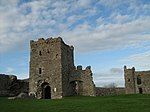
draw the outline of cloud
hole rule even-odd
[[[108,85],[112,83],[115,83],[117,86],[124,87],[124,78],[123,74],[115,74],[107,72],[105,73],[99,73],[94,75],[93,78],[94,76],[94,81],[97,87],[102,87],[106,85]]]
[[[101,13],[102,15],[102,10],[98,8],[99,3],[106,7],[111,6],[115,4],[117,5],[114,7],[119,7],[119,4],[129,4],[129,6],[137,7],[137,2],[134,4],[127,2],[120,3],[122,2],[120,0],[106,1],[101,0],[100,3],[89,0],[65,1],[52,1],[44,0],[38,1],[34,0],[29,2],[21,2],[17,0],[12,1],[10,0],[1,0],[0,16],[0,52],[8,52],[6,51],[19,47],[15,45],[20,45],[24,43],[24,41],[28,41],[35,38],[42,37],[57,36],[57,35],[61,36],[70,44],[75,45],[77,51],[81,52],[85,52],[107,50],[111,50],[121,48],[136,46],[140,44],[142,47],[142,42],[146,41],[150,41],[150,34],[148,33],[150,28],[150,17],[146,15],[139,17],[141,16],[135,18],[133,15],[135,13],[124,15],[119,12],[114,11],[114,13],[107,17],[101,16],[97,18],[97,14]],[[142,10],[147,14],[147,4],[144,4]],[[89,17],[95,18],[91,21],[89,21]],[[131,10],[131,7],[126,7],[130,10]],[[139,6],[142,7],[142,5]]]
[[[0,3],[1,5],[11,5],[16,6],[19,2],[19,0],[1,0]],[[9,3],[10,4],[8,4],[8,3]]]
[[[1,54],[2,52],[11,50],[11,48],[15,48],[17,44],[23,43],[23,41],[35,38],[52,36],[55,35],[55,36],[61,34],[58,32],[61,32],[68,29],[74,22],[73,20],[77,21],[85,16],[80,15],[76,14],[76,15],[70,13],[77,11],[75,10],[83,9],[83,5],[85,10],[86,9],[86,5],[89,5],[90,1],[91,0],[71,2],[67,1],[52,1],[44,0],[38,1],[34,0],[29,2],[22,2],[22,3],[18,0],[10,1],[12,0],[2,0],[0,6],[1,6],[0,11],[0,50]],[[71,18],[69,19],[70,24],[64,22],[64,21],[68,22],[67,18]],[[78,8],[74,7],[78,5]],[[79,18],[80,19],[75,19],[77,18]]]
[[[120,68],[111,68],[110,71],[112,74],[122,74],[123,72],[124,71]]]
[[[28,73],[22,73],[18,75],[17,78],[20,79],[25,79],[29,78],[29,77]]]
[[[88,7],[91,5],[92,0],[78,0],[77,2],[77,6],[78,8],[81,7],[87,8]]]
[[[13,68],[9,67],[7,68],[6,69],[6,73],[10,75],[13,74],[14,70]]]
[[[150,28],[150,18],[148,17],[143,17],[145,18],[140,18],[136,20],[122,24],[123,23],[111,24],[101,25],[101,24],[96,27],[91,27],[88,23],[84,23],[77,26],[73,30],[65,32],[62,33],[63,37],[65,37],[67,42],[76,46],[77,51],[84,52],[106,50],[112,50],[120,48],[133,47],[139,46],[140,43],[142,48],[142,43],[146,41],[150,41],[150,34],[148,33]]]
[[[131,67],[135,66],[134,67],[138,69],[136,70],[149,70],[150,66],[150,51],[149,50],[141,53],[133,54],[127,57],[120,60],[122,62],[128,66]]]
[[[114,83],[118,86],[123,87],[124,87],[124,75],[123,68],[112,68],[108,71],[102,72],[103,73],[100,72],[96,73],[93,75],[95,84],[97,85],[95,86],[101,87]]]
[[[104,0],[99,0],[99,4],[104,5],[104,6],[114,8],[118,6],[119,5],[124,3],[124,1],[120,0],[106,0],[108,1]]]
[[[103,25],[104,23],[104,18],[100,17],[97,19],[96,18],[96,23],[100,25]]]

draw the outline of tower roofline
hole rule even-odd
[[[129,68],[127,68],[126,64],[124,67],[124,70],[135,70],[135,67]]]
[[[52,42],[58,41],[62,41],[63,42],[62,38],[60,37],[55,38],[51,37],[46,39],[42,38],[38,38],[38,40],[31,40],[31,42],[51,42],[54,41]]]
[[[74,50],[74,47],[71,45],[67,45],[63,40],[61,37],[55,37],[57,38],[53,37],[55,38],[51,37],[50,38],[44,39],[45,38],[40,38],[37,40],[30,40],[30,44],[34,44],[45,43],[51,43],[60,42],[69,47],[70,47],[70,49]]]

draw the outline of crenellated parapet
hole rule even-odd
[[[133,72],[134,74],[135,70],[135,67],[129,68],[126,67],[128,66],[124,66],[124,71],[127,72]]]
[[[80,65],[78,65],[72,72],[72,74],[70,76],[70,83],[75,82],[78,84],[76,85],[80,85],[80,95],[91,96],[95,96],[95,86],[93,80],[91,68],[91,66],[87,66],[84,70],[83,67]]]
[[[78,65],[76,68],[76,70],[80,70],[87,71],[91,70],[91,66],[87,66],[84,70],[82,66],[83,65]]]
[[[43,39],[45,38],[40,38],[36,41],[32,40],[30,40],[30,45],[32,46],[33,45],[46,44],[55,43],[60,42],[64,43],[61,37],[55,38],[49,37],[51,38]]]

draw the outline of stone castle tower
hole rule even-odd
[[[135,71],[135,69],[133,66],[131,69],[126,67],[127,66],[124,66],[124,70],[125,86],[125,90],[126,94],[130,94],[141,93],[141,94],[143,93],[150,94],[150,71]]]
[[[29,93],[34,95],[38,98],[50,99],[51,98],[53,99],[62,98],[63,96],[78,95],[95,96],[95,87],[93,82],[92,73],[90,66],[89,66],[84,70],[82,70],[82,66],[77,66],[77,69],[74,65],[74,56],[73,51],[74,53],[74,47],[72,46],[67,45],[63,42],[62,38],[58,37],[59,38],[49,38],[45,40],[45,39],[41,38],[36,41],[31,40],[30,43],[31,50],[30,51],[30,66],[29,87]]]

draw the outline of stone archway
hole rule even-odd
[[[45,86],[47,87],[43,88],[44,89],[43,92],[43,98],[46,99],[51,99],[51,90],[50,86]]]
[[[48,83],[44,82],[42,85],[42,98],[45,99],[51,99],[51,88]]]
[[[76,81],[78,80],[70,82],[71,90],[71,94],[74,96],[78,95],[82,95],[83,87],[82,81]]]

